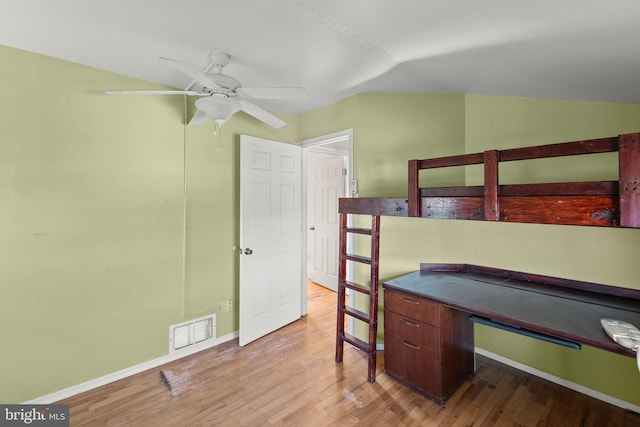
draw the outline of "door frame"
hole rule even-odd
[[[307,154],[312,151],[321,152],[329,152],[338,153],[345,156],[347,160],[345,165],[347,170],[344,197],[353,197],[351,183],[353,180],[353,128],[347,129],[316,137],[297,142],[302,149],[302,222],[304,231],[302,234],[302,262],[303,283],[301,296],[302,298],[302,315],[307,315],[307,288],[306,284],[307,276],[307,257],[308,231],[307,210],[308,196],[307,192],[308,178],[308,173]],[[347,272],[349,278],[351,272]]]

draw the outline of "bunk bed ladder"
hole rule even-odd
[[[340,213],[340,235],[338,291],[336,348],[336,362],[342,362],[343,358],[344,341],[367,354],[368,358],[368,382],[375,383],[376,369],[376,349],[378,306],[378,288],[380,216],[372,216],[371,229],[349,227],[347,222],[349,214]],[[370,235],[371,247],[370,257],[361,256],[349,253],[347,246],[347,238],[349,234]],[[347,262],[352,262],[370,265],[370,281],[368,285],[358,284],[347,280]],[[345,319],[346,315],[368,324],[368,343],[350,334],[345,331]],[[368,313],[347,305],[347,289],[369,296],[369,308]]]

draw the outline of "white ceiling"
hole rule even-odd
[[[454,92],[475,94],[640,103],[640,4],[639,0],[316,0],[0,0],[0,43],[182,89],[192,80],[158,60],[159,56],[170,57],[203,68],[210,51],[225,51],[233,57],[225,72],[239,79],[244,86],[305,86],[311,97],[306,101],[255,101],[265,108],[291,114],[305,112],[360,92]]]

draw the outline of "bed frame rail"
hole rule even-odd
[[[409,160],[408,165],[408,196],[406,210],[402,199],[367,199],[358,202],[344,202],[344,210],[361,210],[369,215],[373,209],[384,215],[390,215],[433,218],[576,225],[640,228],[640,132],[605,138],[503,150],[489,150],[484,152],[420,160]],[[499,185],[498,172],[500,162],[612,152],[618,151],[619,181],[574,182],[504,185]],[[476,165],[484,163],[484,186],[419,188],[419,170],[456,166]]]

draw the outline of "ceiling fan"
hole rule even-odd
[[[184,90],[132,91],[106,91],[110,95],[185,95],[201,97],[194,102],[197,110],[188,125],[199,125],[205,123],[207,119],[211,119],[217,126],[221,125],[237,112],[242,111],[275,128],[283,127],[287,123],[253,103],[248,99],[286,99],[295,100],[306,99],[308,95],[305,89],[300,87],[274,87],[257,88],[243,87],[239,81],[230,75],[223,74],[223,70],[230,60],[230,56],[223,52],[210,52],[208,65],[201,71],[194,67],[176,60],[162,57],[160,59],[193,79],[190,85]]]

